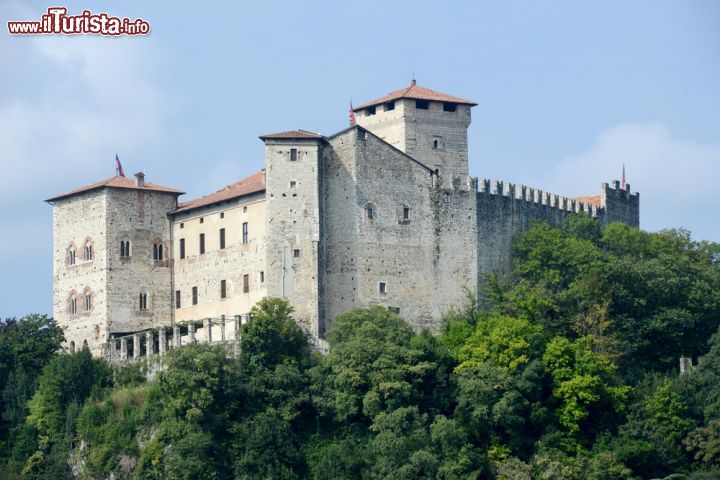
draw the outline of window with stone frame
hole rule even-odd
[[[176,290],[175,293],[175,308],[177,309],[181,308],[181,292],[180,290]]]
[[[225,228],[221,228],[219,231],[219,241],[220,249],[226,249],[226,245]]]
[[[227,289],[226,280],[221,280],[220,285],[220,298],[222,299],[226,299],[227,297]]]
[[[140,311],[144,311],[148,310],[148,298],[149,294],[147,290],[148,289],[144,289],[140,292],[139,297],[139,309]]]
[[[74,243],[71,243],[67,250],[67,265],[71,266],[76,264],[76,248]]]
[[[199,234],[199,254],[205,254],[205,235],[206,234],[203,233]]]
[[[249,285],[249,274],[244,274],[243,277],[243,291],[244,293],[248,293],[250,288]]]
[[[185,240],[186,239],[182,238],[180,239],[179,240],[179,257],[180,259],[184,259],[186,255],[185,250]]]
[[[164,258],[164,248],[162,243],[161,242],[157,242],[153,244],[153,259],[156,261],[162,261]]]
[[[290,161],[297,161],[298,155],[298,150],[295,148],[291,148],[290,151]]]
[[[192,287],[192,305],[197,305],[198,303],[198,287],[194,286],[196,287]]]
[[[248,222],[243,222],[242,225],[242,243],[246,244],[249,240],[249,231]]]
[[[93,260],[93,244],[92,240],[88,238],[85,242],[84,247],[84,261],[88,262]]]
[[[128,258],[131,256],[130,241],[128,240],[121,240],[120,245],[120,256],[123,258]]]
[[[72,315],[76,315],[78,313],[77,306],[77,292],[73,290],[68,297],[68,314]]]
[[[92,309],[93,305],[93,298],[92,291],[88,288],[86,288],[83,294],[83,308],[85,312],[89,312]]]

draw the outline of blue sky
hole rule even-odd
[[[36,20],[51,3],[0,1],[0,196],[0,317],[51,311],[52,277],[51,207],[41,201],[52,195],[114,174],[113,156],[117,150],[128,174],[142,169],[150,181],[186,190],[188,199],[214,190],[263,167],[263,146],[257,135],[297,128],[329,134],[346,127],[349,97],[359,104],[409,84],[413,70],[419,85],[476,101],[470,133],[470,169],[473,176],[510,180],[570,196],[597,193],[601,182],[619,178],[623,162],[633,189],[641,193],[641,227],[652,231],[684,226],[698,239],[720,241],[720,80],[720,1],[655,1],[351,2],[212,2],[213,7],[166,1],[66,2],[71,14],[85,10],[149,20],[153,32],[147,37],[12,37],[4,30],[7,20]]]

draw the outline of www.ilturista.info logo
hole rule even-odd
[[[80,34],[89,34],[115,36],[126,35],[147,35],[150,31],[150,23],[140,18],[133,20],[111,16],[105,13],[94,14],[88,10],[84,10],[81,15],[67,16],[68,9],[64,7],[50,7],[42,17],[40,21],[7,21],[9,34],[18,35],[63,34],[75,35]]]

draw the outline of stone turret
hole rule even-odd
[[[471,109],[477,103],[418,86],[414,79],[409,86],[355,108],[358,124],[366,128],[400,150],[434,170],[438,170],[441,177],[446,178],[449,185],[454,177],[467,177],[469,172],[467,131],[471,121]]]

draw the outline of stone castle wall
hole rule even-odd
[[[99,343],[104,340],[106,328],[107,299],[105,266],[107,262],[106,212],[106,193],[102,191],[93,191],[56,201],[53,210],[53,316],[65,330],[66,348],[82,348],[84,341],[94,353],[99,352]],[[86,241],[92,242],[93,257],[91,261],[84,260],[84,246]],[[72,244],[75,248],[76,261],[74,265],[68,265],[68,251]],[[84,309],[84,293],[91,294],[92,304],[90,311]],[[74,294],[78,313],[70,314],[70,299]]]
[[[169,296],[171,281],[170,258],[164,255],[163,261],[154,261],[153,244],[163,245],[163,252],[170,252],[170,224],[166,213],[177,207],[176,195],[145,190],[106,188],[107,202],[107,287],[108,293],[107,334],[125,333],[145,328],[170,324],[172,317],[172,307]],[[120,241],[130,241],[130,256],[121,257]],[[141,293],[147,294],[147,310],[141,310],[139,298]]]
[[[175,308],[175,322],[210,318],[228,318],[249,312],[253,305],[267,294],[265,278],[266,262],[266,204],[264,194],[260,193],[227,202],[173,215],[173,256],[174,284],[169,294],[174,305],[176,292],[180,292],[180,308]],[[199,236],[202,232],[205,236],[205,254],[199,254]],[[225,230],[225,249],[220,248],[220,228]],[[198,301],[195,306],[192,302],[192,287],[198,288]],[[179,254],[181,238],[185,241],[185,258],[181,259]],[[248,224],[248,241],[243,243],[243,222]],[[226,298],[221,298],[221,283],[224,279],[226,283]],[[248,292],[244,291],[244,275],[248,275]]]

